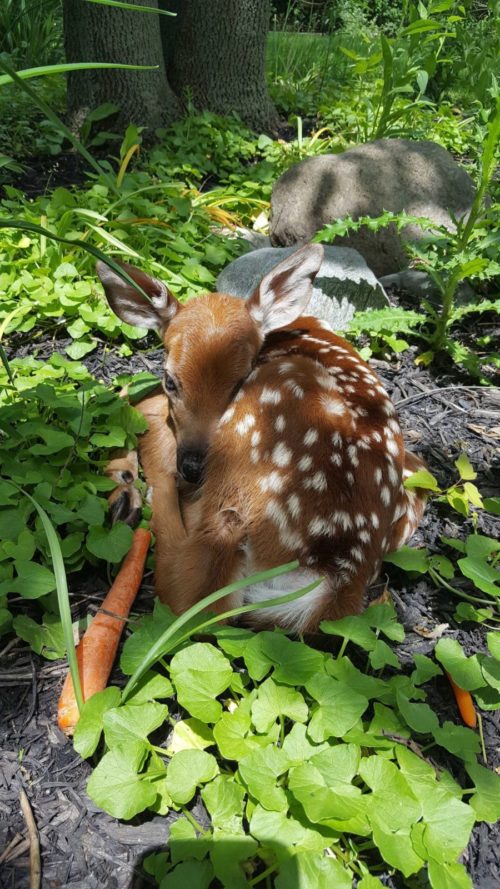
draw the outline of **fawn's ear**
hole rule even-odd
[[[323,247],[319,244],[310,244],[291,254],[267,273],[247,302],[248,311],[265,336],[273,330],[284,327],[298,318],[305,310],[312,296],[312,285],[323,259]]]
[[[149,296],[151,303],[130,284],[124,280],[104,262],[99,261],[96,267],[97,273],[103,285],[110,307],[120,319],[133,326],[144,328],[155,329],[161,334],[179,309],[180,305],[177,300],[163,283],[156,279],[150,277],[145,273],[126,263],[120,263],[121,267],[142,289]]]

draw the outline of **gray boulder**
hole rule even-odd
[[[334,331],[346,329],[355,312],[383,308],[389,304],[385,292],[360,255],[350,248],[326,246],[324,259],[314,283],[313,294],[307,312],[328,322]],[[288,248],[269,248],[257,249],[239,257],[228,265],[217,278],[216,287],[219,292],[239,297],[246,298],[252,294],[264,275],[282,260],[295,251],[296,247]]]
[[[454,228],[452,217],[461,218],[469,212],[476,193],[472,180],[447,151],[433,142],[398,139],[382,139],[346,150],[341,154],[308,158],[291,168],[278,179],[273,188],[271,203],[271,243],[276,246],[303,245],[324,225],[348,215],[355,219],[365,215],[377,218],[385,210],[427,217],[450,230]],[[403,248],[403,242],[422,238],[424,232],[417,226],[410,225],[399,234],[393,224],[377,232],[362,230],[337,239],[333,242],[358,250],[378,277],[396,272],[408,265],[408,258]]]

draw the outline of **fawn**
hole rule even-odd
[[[156,329],[163,337],[165,352],[164,394],[152,396],[138,405],[150,423],[138,448],[148,484],[152,487],[153,526],[156,536],[156,592],[177,614],[230,581],[297,559],[300,569],[217,602],[218,612],[246,603],[263,601],[321,579],[320,585],[297,601],[254,612],[250,620],[255,627],[279,625],[293,632],[313,632],[322,619],[334,619],[361,611],[367,586],[376,579],[385,553],[403,544],[415,530],[425,508],[425,492],[405,489],[402,480],[424,465],[419,458],[406,451],[396,412],[377,376],[346,341],[334,334],[324,321],[302,315],[312,295],[312,284],[322,262],[322,246],[308,244],[270,270],[247,301],[218,293],[202,295],[181,305],[162,283],[127,265],[126,270],[151,298],[148,302],[103,263],[97,268],[111,307],[125,323]],[[132,484],[137,475],[136,451],[113,460],[106,471],[120,484],[111,497],[115,515],[132,521],[140,508],[140,496]]]

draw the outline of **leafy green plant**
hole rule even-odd
[[[422,300],[425,315],[399,308],[359,314],[351,321],[350,330],[355,334],[366,333],[378,337],[397,351],[407,347],[407,343],[394,338],[394,333],[410,333],[427,344],[428,348],[417,360],[423,363],[429,363],[444,350],[458,364],[463,365],[471,374],[487,382],[488,364],[497,367],[500,362],[500,356],[494,352],[487,352],[482,358],[451,336],[451,327],[468,315],[500,310],[500,299],[481,298],[462,306],[456,304],[457,285],[465,279],[483,283],[500,275],[500,265],[497,260],[496,247],[500,236],[498,230],[498,205],[483,206],[487,182],[492,179],[492,162],[500,131],[500,106],[492,121],[483,151],[481,182],[468,220],[456,220],[456,230],[452,231],[425,218],[387,212],[376,218],[363,216],[356,220],[347,217],[324,226],[312,240],[329,242],[364,227],[375,233],[390,224],[400,231],[408,225],[417,225],[425,231],[425,237],[418,241],[408,242],[404,245],[415,267],[420,267],[428,273],[439,288],[441,304],[436,307],[427,300]]]
[[[475,532],[464,540],[441,536],[441,542],[452,550],[454,555],[458,552],[464,558],[458,558],[456,565],[447,557],[440,553],[432,554],[425,548],[404,547],[386,556],[384,560],[410,573],[422,574],[427,573],[438,588],[443,588],[462,600],[455,610],[455,618],[459,621],[466,620],[500,622],[500,572],[498,568],[500,545],[496,540]],[[437,496],[437,501],[446,503],[464,517],[469,516],[471,508],[477,509],[490,508],[493,513],[497,508],[495,500],[484,500],[474,482],[477,475],[466,455],[462,453],[455,462],[460,478],[446,490],[442,491],[433,475],[428,470],[421,470],[413,474],[404,482],[407,488],[422,488]],[[469,592],[451,583],[458,574],[472,582],[474,590]],[[473,524],[477,528],[477,512],[472,512]]]
[[[342,51],[353,61],[353,73],[362,79],[382,66],[382,79],[378,81],[374,97],[368,100],[371,118],[366,134],[366,141],[391,136],[400,136],[408,132],[406,124],[408,115],[416,106],[430,102],[424,97],[430,80],[435,73],[450,39],[455,37],[454,25],[462,19],[461,7],[453,0],[431,0],[426,7],[422,2],[408,5],[408,24],[398,32],[396,38],[389,38],[381,33],[379,46],[363,56],[343,46]],[[398,108],[395,101],[403,95],[408,98]]]
[[[3,633],[10,628],[9,596],[28,600],[39,599],[47,614],[58,614],[52,594],[57,585],[46,537],[44,514],[57,530],[67,573],[78,570],[85,564],[118,563],[130,547],[132,530],[121,522],[106,528],[107,495],[115,483],[101,474],[113,448],[134,446],[137,434],[146,428],[144,418],[116,394],[95,381],[83,366],[55,354],[46,362],[15,359],[10,362],[12,382],[5,376],[0,381],[0,407],[2,419],[0,500],[2,511],[0,522],[0,599]],[[25,638],[27,631],[39,643],[30,617],[18,616],[14,621],[14,629]],[[28,499],[19,491],[22,486]]]
[[[152,646],[175,626],[170,611],[157,602],[154,614],[142,618],[125,644],[120,667],[129,676],[143,666],[149,667],[124,699],[118,687],[111,687],[85,704],[75,735],[75,747],[83,757],[100,757],[87,787],[90,797],[113,816],[128,819],[147,809],[165,815],[171,810],[180,814],[171,826],[169,847],[146,858],[145,869],[161,885],[187,878],[207,888],[215,877],[226,887],[252,886],[271,879],[276,887],[289,886],[291,878],[311,887],[321,885],[376,887],[385,868],[409,878],[426,870],[430,885],[438,889],[445,885],[472,886],[462,864],[456,864],[476,819],[493,821],[499,816],[498,776],[476,762],[481,745],[475,732],[447,721],[442,726],[426,700],[426,685],[441,675],[441,667],[428,657],[416,655],[411,676],[386,671],[383,679],[353,662],[368,655],[372,670],[400,664],[392,642],[403,641],[404,631],[390,605],[376,605],[363,615],[321,625],[324,632],[343,640],[339,655],[320,652],[277,631],[256,633],[234,627],[211,628],[212,642],[175,639],[177,648],[154,666],[149,655]],[[435,653],[447,671],[471,689],[478,700],[499,699],[494,677],[498,671],[498,647],[491,633],[489,656],[467,658],[454,640],[442,640]],[[437,770],[426,759],[427,747],[445,750],[464,766],[470,778],[464,791],[446,770]],[[210,828],[201,828],[190,808],[198,791],[210,819]],[[180,719],[172,720],[165,700],[174,696]]]

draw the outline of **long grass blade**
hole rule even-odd
[[[71,613],[64,561],[59,541],[53,525],[48,515],[38,502],[22,488],[11,482],[20,492],[32,502],[40,517],[48,542],[56,583],[57,597],[68,661],[77,703],[80,712],[84,704],[81,687],[74,641]]]
[[[173,12],[154,7],[144,6],[126,2],[122,2],[122,0],[87,0],[87,2],[92,2],[101,5],[105,5],[128,10],[150,13],[175,17],[177,14]]]
[[[100,69],[150,70],[154,70],[158,69],[158,65],[147,66],[96,62],[86,63],[63,63],[24,69],[15,72],[18,77],[24,80],[41,76],[87,70]],[[12,78],[10,74],[5,74],[0,77],[0,86],[4,86],[12,82]]]
[[[298,567],[299,563],[295,561],[234,582],[204,598],[178,617],[174,622],[162,635],[151,648],[147,656],[133,674],[125,687],[122,700],[125,701],[137,683],[147,670],[160,658],[167,654],[173,644],[178,644],[179,638],[175,636],[181,628],[193,617],[220,599],[254,584],[266,581],[294,570]],[[210,623],[214,623],[236,614],[241,614],[261,608],[285,604],[301,597],[314,588],[320,581],[300,590],[253,605],[244,606],[219,615],[214,619],[203,620],[198,626],[191,628],[187,638]]]

